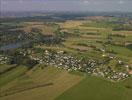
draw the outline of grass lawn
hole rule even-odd
[[[118,83],[112,83],[103,79],[102,79],[98,77],[90,76],[85,76],[87,77],[78,84],[67,91],[57,98],[55,99],[58,100],[131,100],[132,96],[131,93],[132,95],[132,79],[129,79],[125,81]]]

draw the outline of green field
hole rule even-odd
[[[13,69],[10,71],[3,73],[5,74],[0,75],[0,86],[2,86],[17,78],[22,75],[27,71],[27,67],[23,66],[18,66],[20,67],[17,67]],[[5,67],[5,66],[4,65],[4,67]]]
[[[83,77],[71,74],[70,75],[67,71],[60,69],[58,69],[54,67],[47,67],[43,69],[41,69],[42,65],[41,66],[37,66],[33,69],[28,71],[23,75],[18,77],[18,72],[21,73],[22,71],[22,69],[17,69],[17,71],[13,72],[15,71],[10,72],[10,77],[8,73],[4,75],[8,75],[4,77],[3,77],[0,82],[2,85],[0,93],[0,100],[36,100],[36,99],[41,100],[53,100],[61,94],[73,86],[80,82],[83,78]],[[3,84],[3,83],[7,82],[7,79],[10,80],[10,82],[8,81],[8,84]],[[13,80],[11,82],[11,79]]]
[[[30,70],[25,70],[25,67],[22,66],[12,70],[9,76],[9,72],[4,74],[5,76],[3,79],[2,77],[0,82],[2,87],[1,88],[1,95],[0,100],[24,100],[22,99],[29,100],[37,100],[35,99],[44,100],[42,99],[49,100],[97,100],[131,100],[132,96],[131,94],[132,92],[132,80],[131,78],[124,80],[126,81],[116,82],[116,83],[108,81],[103,78],[98,77],[94,76],[90,76],[86,74],[77,72],[72,72],[68,73],[67,71],[60,69],[59,69],[52,67],[44,67],[43,69],[43,65],[39,65]],[[46,86],[40,88],[35,86],[39,85],[48,84],[48,83],[52,83],[52,85]],[[23,72],[27,72],[25,74],[21,75]],[[32,89],[29,89],[33,87],[36,87]],[[8,83],[9,84],[4,84],[4,83]],[[6,94],[6,96],[3,95]]]
[[[104,79],[92,76],[86,76],[84,80],[83,80],[78,84],[62,94],[62,95],[55,99],[56,100],[131,100],[132,96],[131,93],[132,95],[132,79],[128,79],[122,82],[118,83],[114,83],[104,80]]]

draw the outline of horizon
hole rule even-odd
[[[108,1],[110,0],[66,0],[68,1],[62,0],[0,0],[1,2],[1,12],[132,12],[132,1],[130,0],[114,0]]]

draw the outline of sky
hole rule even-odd
[[[0,0],[0,11],[13,11],[17,12],[26,11],[59,11],[57,12],[62,11],[71,11],[76,12],[85,11],[83,12],[87,11],[91,11],[102,12],[102,11],[109,12],[117,11],[126,12],[132,12],[132,0]]]

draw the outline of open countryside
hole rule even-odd
[[[118,11],[110,11],[106,9],[106,12],[96,12],[78,11],[72,11],[74,12],[66,11],[28,11],[21,11],[29,3],[38,6],[37,5],[45,1],[50,7],[49,9],[53,7],[57,8],[58,3],[68,5],[73,4],[77,5],[76,2],[82,6],[83,1],[84,1],[85,5],[89,3],[94,6],[92,1],[85,0],[79,1],[73,1],[75,0],[67,1],[58,1],[60,0],[52,1],[47,1],[43,0],[39,1],[27,1],[23,0],[21,3],[17,1],[10,1],[6,0],[7,3],[2,4],[2,9],[6,9],[11,6],[6,7],[5,4],[10,3],[12,5],[18,4],[19,6],[23,5],[23,8],[18,8],[18,11],[16,11],[2,12],[0,16],[0,100],[131,100],[132,98],[132,15],[131,11],[126,11],[122,12]],[[99,1],[95,0],[96,3],[105,4],[107,5],[108,1]],[[128,1],[125,2],[123,1],[118,3],[123,5],[125,5],[132,2]],[[110,0],[109,4],[114,5]],[[73,8],[70,10],[78,10]],[[66,10],[67,7],[63,6]],[[32,9],[32,5],[31,6],[30,10]],[[64,10],[63,7],[60,9]],[[73,6],[69,6],[69,8]]]

